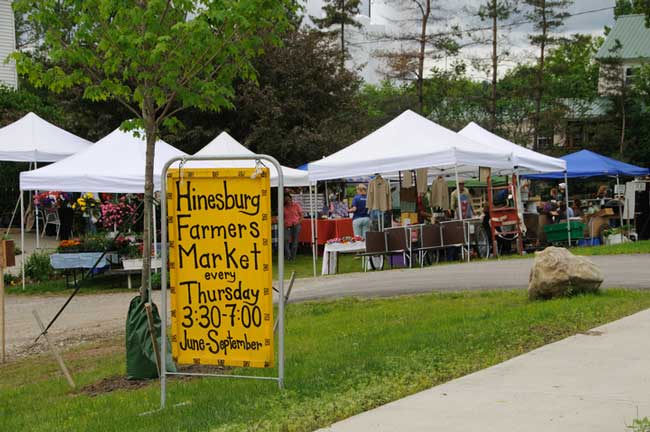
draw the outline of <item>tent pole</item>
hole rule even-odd
[[[464,224],[463,220],[462,208],[461,197],[460,195],[461,193],[459,185],[459,179],[458,174],[457,165],[454,165],[454,170],[456,185],[457,198],[458,212],[458,217],[460,221]],[[461,248],[461,253],[463,253],[463,248]],[[468,252],[468,257],[469,255],[469,250]],[[464,225],[463,226],[463,231],[464,229]]]
[[[311,226],[312,255],[313,267],[313,276],[316,277],[317,275],[317,268],[316,270],[317,262],[317,249],[315,237],[315,230],[314,232],[316,214],[315,211],[315,200],[316,194],[312,192],[317,186],[317,182],[309,184],[310,210],[310,214],[311,218],[310,222]]]
[[[154,257],[158,257],[157,238],[157,224],[156,209],[157,207],[154,200],[152,207],[153,210],[152,215],[152,223],[153,233],[151,237],[153,240],[153,245]],[[154,273],[156,273],[159,271],[153,267]],[[149,294],[151,299],[151,291]]]
[[[567,235],[569,248],[571,245],[571,231],[570,220],[568,216],[569,212],[568,213],[569,205],[569,197],[568,180],[568,176],[567,171],[564,172],[565,188],[565,204],[566,206],[565,213],[567,221]]]
[[[619,204],[619,213],[620,221],[621,237],[623,234],[623,211],[624,209],[622,205],[621,206],[622,201],[620,199],[620,179],[618,174],[617,173],[616,180],[617,184],[617,188],[619,191],[619,197],[617,200]]]
[[[36,249],[40,249],[40,239],[39,232],[38,203],[37,201],[34,201],[34,210],[36,238]],[[36,171],[37,167],[37,163],[35,162],[34,162],[34,168]],[[38,194],[38,189],[34,194]]]
[[[23,192],[21,188],[20,199],[19,197],[21,213],[20,217],[21,223],[21,251],[22,255],[21,260],[22,286],[22,289],[25,290],[25,266],[26,254],[24,244],[24,211]]]
[[[13,211],[12,216],[10,220],[9,224],[5,233],[5,236],[8,236],[9,234],[14,221],[15,216],[18,209],[18,207],[20,203],[20,193],[22,192],[19,192],[19,196],[17,199],[16,204]]]

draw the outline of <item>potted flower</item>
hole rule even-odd
[[[629,241],[628,235],[630,231],[630,225],[623,225],[622,227],[610,228],[604,229],[602,233],[604,240],[604,244],[609,245],[620,244]]]
[[[82,239],[61,240],[57,248],[57,253],[50,255],[50,260],[52,267],[59,269],[82,268],[100,268],[108,266],[115,261],[115,253],[108,252],[111,244],[109,240],[102,236],[89,236]]]
[[[122,264],[124,269],[133,270],[137,269],[141,269],[143,265],[143,260],[142,256],[143,250],[143,243],[130,243],[125,247],[124,247],[121,253],[122,257]],[[160,258],[152,257],[151,262],[151,268],[161,268],[161,262]]]

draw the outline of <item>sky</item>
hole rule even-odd
[[[568,18],[560,32],[569,35],[575,33],[587,33],[597,36],[603,35],[604,27],[614,25],[613,8],[616,0],[575,0],[567,11],[574,16]],[[520,62],[532,62],[538,54],[530,45],[527,36],[533,29],[529,23],[501,30],[501,33],[508,39],[501,45],[510,49],[510,58],[502,65],[502,72]],[[379,33],[396,29],[399,13],[394,5],[396,0],[362,0],[361,12],[365,15],[370,8],[370,19],[361,18],[369,32]],[[486,0],[437,0],[438,8],[443,9],[449,23],[458,24],[463,30],[487,26],[476,17],[476,9]],[[378,76],[373,69],[377,69],[377,64],[372,59],[372,51],[386,46],[380,43],[367,40],[359,40],[356,49],[358,56],[368,63],[364,75],[371,81],[379,80]],[[463,49],[459,56],[468,63],[476,59],[487,59],[491,53],[491,47],[474,45]],[[322,5],[322,0],[307,0],[307,12],[311,15],[319,15]],[[475,79],[484,79],[485,75],[481,72],[470,68],[469,75]],[[451,59],[435,62],[436,66],[445,67]],[[515,21],[522,21],[526,18],[518,17]]]

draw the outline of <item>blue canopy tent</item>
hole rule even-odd
[[[555,172],[531,175],[525,177],[532,179],[552,179],[583,178],[604,176],[611,177],[615,177],[618,185],[620,176],[642,176],[650,174],[650,169],[625,163],[599,154],[588,150],[580,150],[580,151],[560,157],[567,162],[567,172]],[[623,224],[622,209],[620,213],[621,221],[621,227]],[[568,206],[568,190],[567,192],[567,208]]]
[[[612,177],[623,176],[641,176],[650,174],[650,169],[640,167],[622,162],[599,154],[588,150],[582,150],[560,157],[567,162],[567,168],[566,177],[571,178],[581,178],[601,176],[608,176]],[[542,174],[528,175],[525,178],[538,179],[565,179],[565,172],[551,172]]]

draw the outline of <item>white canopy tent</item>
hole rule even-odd
[[[45,167],[32,171],[20,173],[20,190],[56,190],[70,192],[82,192],[86,191],[120,193],[143,193],[145,181],[146,144],[143,132],[139,138],[132,132],[127,132],[116,129],[108,135],[89,147],[85,150]],[[160,179],[164,165],[171,158],[187,154],[160,140],[155,143],[154,174],[154,190],[160,190]],[[24,251],[24,234],[23,230],[24,210],[21,202],[21,245]],[[23,285],[24,283],[24,266],[23,268]]]
[[[71,192],[93,191],[119,193],[144,193],[146,144],[143,132],[139,138],[132,132],[125,132],[117,129],[85,150],[53,164],[33,171],[20,173],[20,190],[57,190]],[[187,154],[158,139],[155,148],[154,175],[154,190],[160,190],[160,178],[164,164],[171,158]]]
[[[92,143],[60,128],[44,120],[37,115],[30,112],[17,121],[0,129],[0,160],[4,161],[25,162],[55,162],[88,148]]]
[[[308,167],[310,181],[315,181],[360,176],[374,173],[391,174],[402,171],[428,167],[430,174],[454,175],[458,186],[460,174],[476,173],[480,167],[490,167],[497,171],[513,172],[512,151],[495,150],[477,143],[437,124],[408,109],[403,113],[380,128],[353,144],[323,159],[310,163]],[[312,221],[315,214],[312,207]],[[460,206],[460,193],[458,197]]]
[[[30,112],[15,122],[0,129],[0,160],[10,162],[28,162],[30,169],[37,168],[38,162],[55,162],[85,149],[92,145],[91,142],[66,131],[46,121],[34,113]],[[39,247],[38,224],[39,219],[35,216],[36,228],[36,246]],[[18,198],[9,227],[10,228],[18,206]]]
[[[475,123],[471,122],[457,133],[494,150],[511,152],[513,156],[513,162],[517,170],[520,174],[527,173],[538,173],[562,171],[566,171],[566,163],[563,159],[555,158],[539,153],[511,142],[484,129]]]
[[[488,148],[439,125],[411,111],[407,110],[385,125],[353,144],[323,159],[310,163],[308,167],[310,181],[316,181],[365,175],[373,173],[391,173],[403,170],[426,168],[439,173],[455,173],[476,172],[480,166],[490,167],[499,170],[513,171],[514,167],[510,151],[496,150]]]
[[[565,204],[569,209],[567,166],[565,160],[558,158],[554,158],[531,150],[511,142],[482,128],[474,122],[470,122],[465,128],[458,132],[458,134],[471,139],[477,142],[494,149],[500,149],[512,152],[517,176],[517,182],[520,174],[556,172],[564,172],[565,182]],[[570,226],[567,223],[567,228],[569,243],[571,238]],[[518,197],[518,202],[522,206],[519,187],[517,191]],[[523,214],[523,207],[519,209]]]
[[[194,156],[212,156],[216,157],[223,156],[248,155],[253,155],[254,153],[242,145],[226,132],[222,132],[208,144],[197,152]],[[190,162],[185,166],[192,167],[210,167],[233,168],[247,167],[254,168],[256,163],[252,160],[223,160],[221,161],[198,161]],[[308,172],[283,166],[282,170],[284,178],[284,185],[290,187],[309,186]],[[271,186],[277,186],[277,171],[274,166],[270,166]]]

